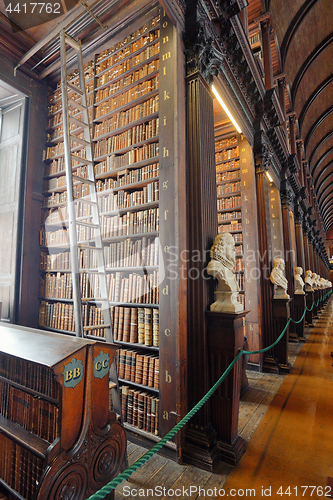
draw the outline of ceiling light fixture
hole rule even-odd
[[[272,182],[273,182],[273,179],[269,173],[270,172],[266,172],[266,175],[269,181]]]
[[[216,98],[224,110],[235,127],[237,131],[237,132],[241,133],[242,132],[239,126],[233,117],[231,113],[222,99],[214,85],[212,85],[212,91],[214,94]]]

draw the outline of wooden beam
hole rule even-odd
[[[82,15],[82,13],[86,13],[85,7],[80,3],[72,9],[70,13],[63,18],[48,34],[40,40],[22,57],[17,65],[13,70],[15,71],[21,66],[27,62],[30,58],[56,37],[59,36],[60,31],[68,26]],[[96,4],[99,0],[90,2],[87,0],[87,7],[91,7]]]

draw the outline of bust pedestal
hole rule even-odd
[[[304,312],[304,310],[306,306],[306,296],[303,292],[303,294],[294,293],[294,310],[295,318],[293,318],[297,321],[300,319]],[[294,330],[298,340],[301,341],[305,342],[306,340],[305,335],[304,337],[305,320],[305,316],[302,321],[299,323],[295,323],[294,326]]]
[[[319,291],[318,289],[314,289],[314,293],[313,300],[314,298],[313,315],[313,319],[318,319],[319,303],[317,306],[317,304],[319,300]]]
[[[306,305],[307,309],[311,309],[306,311],[305,318],[305,322],[307,326],[312,327],[313,327],[313,308],[312,310],[311,308],[314,300],[314,291],[312,290],[306,290]]]
[[[273,339],[274,341],[279,337],[286,325],[289,319],[290,315],[290,307],[291,299],[278,299],[272,298],[273,320]],[[289,326],[284,335],[280,341],[273,349],[273,356],[275,359],[279,372],[285,373],[289,373],[291,368],[290,364],[288,362],[288,352],[289,330]]]
[[[221,461],[234,465],[238,463],[246,448],[246,442],[238,436],[238,418],[243,366],[243,361],[241,357],[220,386],[211,397],[211,407],[212,425],[217,434],[217,439]],[[235,357],[244,344],[244,322],[247,312],[231,313],[207,311],[206,316],[207,321],[209,364],[209,383],[210,387],[216,382]]]

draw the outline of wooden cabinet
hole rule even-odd
[[[84,500],[112,479],[119,471],[126,452],[126,437],[124,428],[117,419],[115,413],[109,410],[109,369],[116,351],[115,345],[84,339],[80,339],[29,328],[1,323],[0,328],[1,341],[0,356],[0,392],[1,396],[0,429],[1,456],[0,467],[0,483],[14,498],[32,500],[61,498],[62,494],[70,496],[70,492],[75,490],[76,498]]]

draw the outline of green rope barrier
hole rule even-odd
[[[181,429],[201,408],[218,388],[240,358],[244,354],[256,354],[266,352],[274,347],[283,337],[291,321],[296,322],[290,318],[289,318],[283,330],[274,343],[267,347],[259,350],[253,351],[240,350],[234,359],[226,369],[218,380],[206,394],[165,436],[132,465],[122,472],[99,490],[89,497],[87,500],[98,500],[103,499],[107,495],[134,472],[144,464],[148,459],[159,451],[166,443],[168,441],[174,437]],[[331,294],[333,290],[330,290],[325,296],[318,299],[316,307],[318,307],[320,301],[324,300]],[[298,322],[302,320],[307,310],[311,311],[314,305],[313,302],[311,309],[305,308],[302,318]]]

